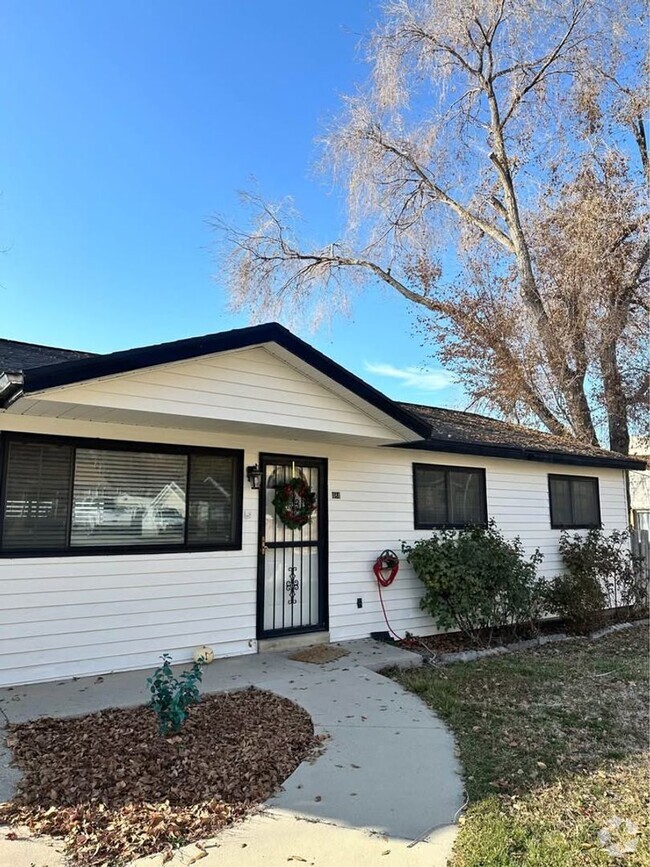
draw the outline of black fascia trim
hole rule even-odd
[[[187,360],[215,353],[234,350],[265,343],[275,343],[418,435],[424,437],[429,436],[431,425],[399,406],[395,402],[325,355],[308,344],[278,323],[265,324],[166,343],[120,351],[104,355],[66,361],[29,369],[24,372],[24,389],[25,394],[183,360]]]
[[[35,558],[53,558],[132,555],[193,553],[227,551],[241,551],[243,543],[244,457],[244,449],[212,447],[79,437],[59,435],[36,434],[16,431],[0,431],[0,560]],[[169,454],[201,455],[220,454],[234,457],[234,475],[238,482],[235,492],[235,507],[233,511],[233,540],[227,543],[213,544],[146,545],[116,546],[104,545],[71,547],[51,549],[3,549],[1,545],[4,516],[7,475],[8,445],[12,441],[35,441],[63,444],[75,449],[81,448],[113,451],[146,452]],[[188,521],[186,515],[186,533]]]
[[[646,463],[631,457],[604,457],[522,448],[518,446],[471,443],[457,441],[429,439],[410,443],[388,444],[383,448],[395,448],[483,456],[579,466],[586,466],[629,470],[646,469]]]

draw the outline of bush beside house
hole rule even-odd
[[[445,630],[458,629],[473,643],[490,645],[493,630],[507,624],[516,636],[524,629],[530,629],[542,614],[544,598],[544,583],[537,575],[537,566],[543,557],[538,549],[527,559],[519,536],[511,541],[507,541],[493,520],[486,527],[470,527],[459,530],[445,530],[409,545],[404,543],[402,547],[408,561],[425,585],[425,593],[419,605]]]
[[[647,582],[642,577],[639,559],[631,554],[628,532],[615,531],[608,535],[600,529],[590,530],[586,535],[562,533],[559,544],[566,572],[548,581],[538,576],[537,569],[543,558],[539,549],[526,558],[520,537],[508,541],[493,520],[485,527],[469,527],[457,530],[443,530],[412,544],[403,543],[402,550],[426,589],[419,605],[434,619],[440,630],[459,630],[471,644],[491,646],[496,629],[502,642],[504,628],[513,639],[536,632],[543,615],[557,615],[563,620],[568,630],[578,634],[590,632],[611,619],[639,618],[648,608]]]
[[[614,531],[608,535],[600,529],[591,529],[585,535],[562,533],[559,545],[566,571],[552,580],[547,589],[548,609],[563,618],[572,632],[585,633],[604,625],[612,613],[635,619],[641,616],[648,606],[647,586],[640,569],[640,559],[632,555],[628,532]]]

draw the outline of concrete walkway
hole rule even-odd
[[[369,640],[341,644],[351,653],[334,663],[315,665],[289,660],[283,652],[218,660],[205,670],[203,686],[206,693],[255,685],[300,703],[312,716],[317,733],[328,732],[325,752],[313,763],[302,763],[262,813],[207,843],[208,856],[201,859],[201,867],[245,867],[255,865],[286,865],[289,859],[323,867],[355,862],[358,866],[375,863],[435,867],[445,865],[455,833],[453,818],[462,803],[462,784],[451,734],[421,700],[375,672],[391,664],[406,667],[420,663],[420,656]],[[148,701],[144,673],[140,671],[0,690],[0,707],[13,723],[43,715],[62,716],[77,715],[108,707],[137,705]],[[5,841],[0,829],[0,862],[21,867],[20,856],[24,851],[26,867],[57,867],[63,860],[49,847],[43,852],[42,841]],[[16,771],[8,766],[8,755],[0,753],[0,800],[9,798],[17,781]],[[189,864],[198,851],[190,845],[176,854],[173,865]],[[157,867],[160,858],[139,859],[138,866]]]

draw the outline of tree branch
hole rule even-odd
[[[333,255],[325,255],[318,253],[301,253],[293,250],[286,258],[298,261],[305,261],[315,265],[322,265],[334,268],[356,267],[364,269],[369,271],[396,290],[404,297],[410,301],[426,307],[431,311],[444,312],[447,306],[443,303],[413,291],[391,273],[390,268],[385,268],[370,260],[362,258]]]
[[[632,125],[635,138],[640,155],[645,179],[647,183],[650,183],[650,164],[647,139],[643,118],[639,116],[635,120]]]
[[[509,252],[514,252],[511,239],[497,227],[489,223],[460,203],[435,183],[428,173],[412,156],[386,140],[377,128],[377,134],[368,133],[368,138],[386,150],[397,156],[409,165],[414,172],[433,194],[436,200],[441,201],[459,216],[490,237]]]
[[[629,302],[634,291],[643,282],[641,276],[650,258],[650,241],[646,241],[643,245],[635,267],[631,275],[624,288],[624,297]]]
[[[506,125],[523,98],[540,83],[549,67],[557,60],[577,25],[585,9],[586,4],[582,1],[575,9],[565,33],[554,48],[541,62],[541,66],[527,85],[515,95],[510,106],[505,113],[502,122],[502,128]]]

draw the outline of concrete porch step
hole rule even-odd
[[[257,645],[259,653],[272,652],[280,652],[298,650],[315,645],[330,643],[330,635],[328,631],[319,631],[296,635],[259,640]]]

